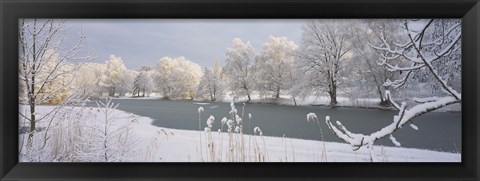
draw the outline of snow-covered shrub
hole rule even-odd
[[[135,158],[137,140],[134,140],[134,136],[132,132],[132,127],[133,122],[129,120],[125,121],[121,121],[116,116],[116,106],[109,99],[105,102],[99,102],[97,108],[89,108],[81,105],[56,107],[54,112],[45,117],[45,121],[40,124],[41,128],[33,138],[32,146],[23,148],[20,151],[21,160],[32,162],[116,162],[133,161]],[[26,140],[20,140],[23,145]],[[42,111],[42,115],[46,113],[48,111]],[[25,138],[23,135],[19,138]]]

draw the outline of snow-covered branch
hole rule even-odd
[[[363,146],[368,145],[373,145],[374,142],[379,139],[388,136],[392,134],[399,129],[404,125],[413,120],[413,118],[420,116],[424,114],[443,107],[460,102],[460,100],[458,100],[454,97],[446,97],[440,98],[433,102],[430,102],[418,105],[408,109],[406,108],[406,104],[402,104],[398,115],[394,116],[393,122],[380,130],[372,133],[368,135],[359,134],[355,134],[349,131],[342,125],[340,121],[337,121],[335,126],[330,120],[330,117],[327,116],[325,119],[328,126],[334,134],[343,140],[348,143],[356,150]]]

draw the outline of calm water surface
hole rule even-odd
[[[262,130],[264,135],[282,137],[282,136],[312,140],[320,140],[320,135],[318,126],[313,122],[308,123],[306,119],[306,115],[311,112],[315,112],[320,119],[320,123],[324,134],[325,141],[339,142],[344,143],[329,130],[324,120],[325,116],[329,115],[333,121],[341,121],[351,132],[367,134],[376,131],[392,122],[392,117],[398,112],[390,110],[364,109],[354,108],[334,108],[314,106],[295,106],[264,104],[254,104],[246,103],[244,110],[244,128],[246,133],[252,132],[254,127],[259,126]],[[220,122],[221,118],[225,117],[229,118],[230,107],[229,103],[220,103],[198,104],[198,102],[184,101],[177,101],[154,99],[116,99],[112,101],[119,104],[118,109],[135,114],[152,118],[154,120],[153,124],[157,126],[170,128],[192,130],[198,130],[198,114],[197,110],[201,105],[205,110],[202,119],[202,129],[206,126],[206,119],[212,114],[215,118],[215,122],[213,128],[215,131],[220,128]],[[407,125],[402,129],[393,134],[402,145],[402,147],[434,150],[452,152],[461,152],[461,112],[430,112],[414,119],[414,124],[419,128],[418,132]],[[387,138],[376,141],[376,145],[394,146],[392,142]],[[243,103],[236,103],[235,105],[240,116],[242,112]],[[248,113],[252,113],[252,120],[248,120]]]

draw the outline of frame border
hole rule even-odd
[[[411,180],[416,179],[427,180],[479,180],[479,102],[480,38],[480,3],[476,0],[339,0],[302,0],[298,1],[262,0],[247,0],[243,1],[233,0],[203,0],[199,1],[189,0],[164,0],[160,1],[148,0],[135,1],[131,0],[86,0],[82,1],[74,0],[63,1],[59,0],[0,0],[0,48],[0,88],[0,180],[17,180],[70,179],[91,180],[95,179],[108,180],[143,180],[158,179],[192,180],[196,179],[221,180],[233,179],[238,180],[296,180],[300,179],[317,180]],[[310,18],[462,18],[462,95],[468,98],[462,101],[462,163],[321,163],[209,163],[33,163],[18,163],[18,100],[17,96],[18,92],[18,18],[83,18],[87,19],[100,18],[187,18],[196,19],[200,18],[245,19],[257,18],[274,19],[283,18],[287,19]]]

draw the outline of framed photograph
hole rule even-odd
[[[476,0],[458,2],[447,1],[357,1],[312,1],[292,2],[270,1],[205,1],[201,2],[181,1],[176,2],[164,1],[6,1],[1,3],[1,110],[0,114],[1,150],[0,178],[7,180],[56,179],[79,180],[206,179],[333,179],[348,180],[393,179],[397,180],[424,179],[478,180],[478,140],[479,30],[480,6]]]

